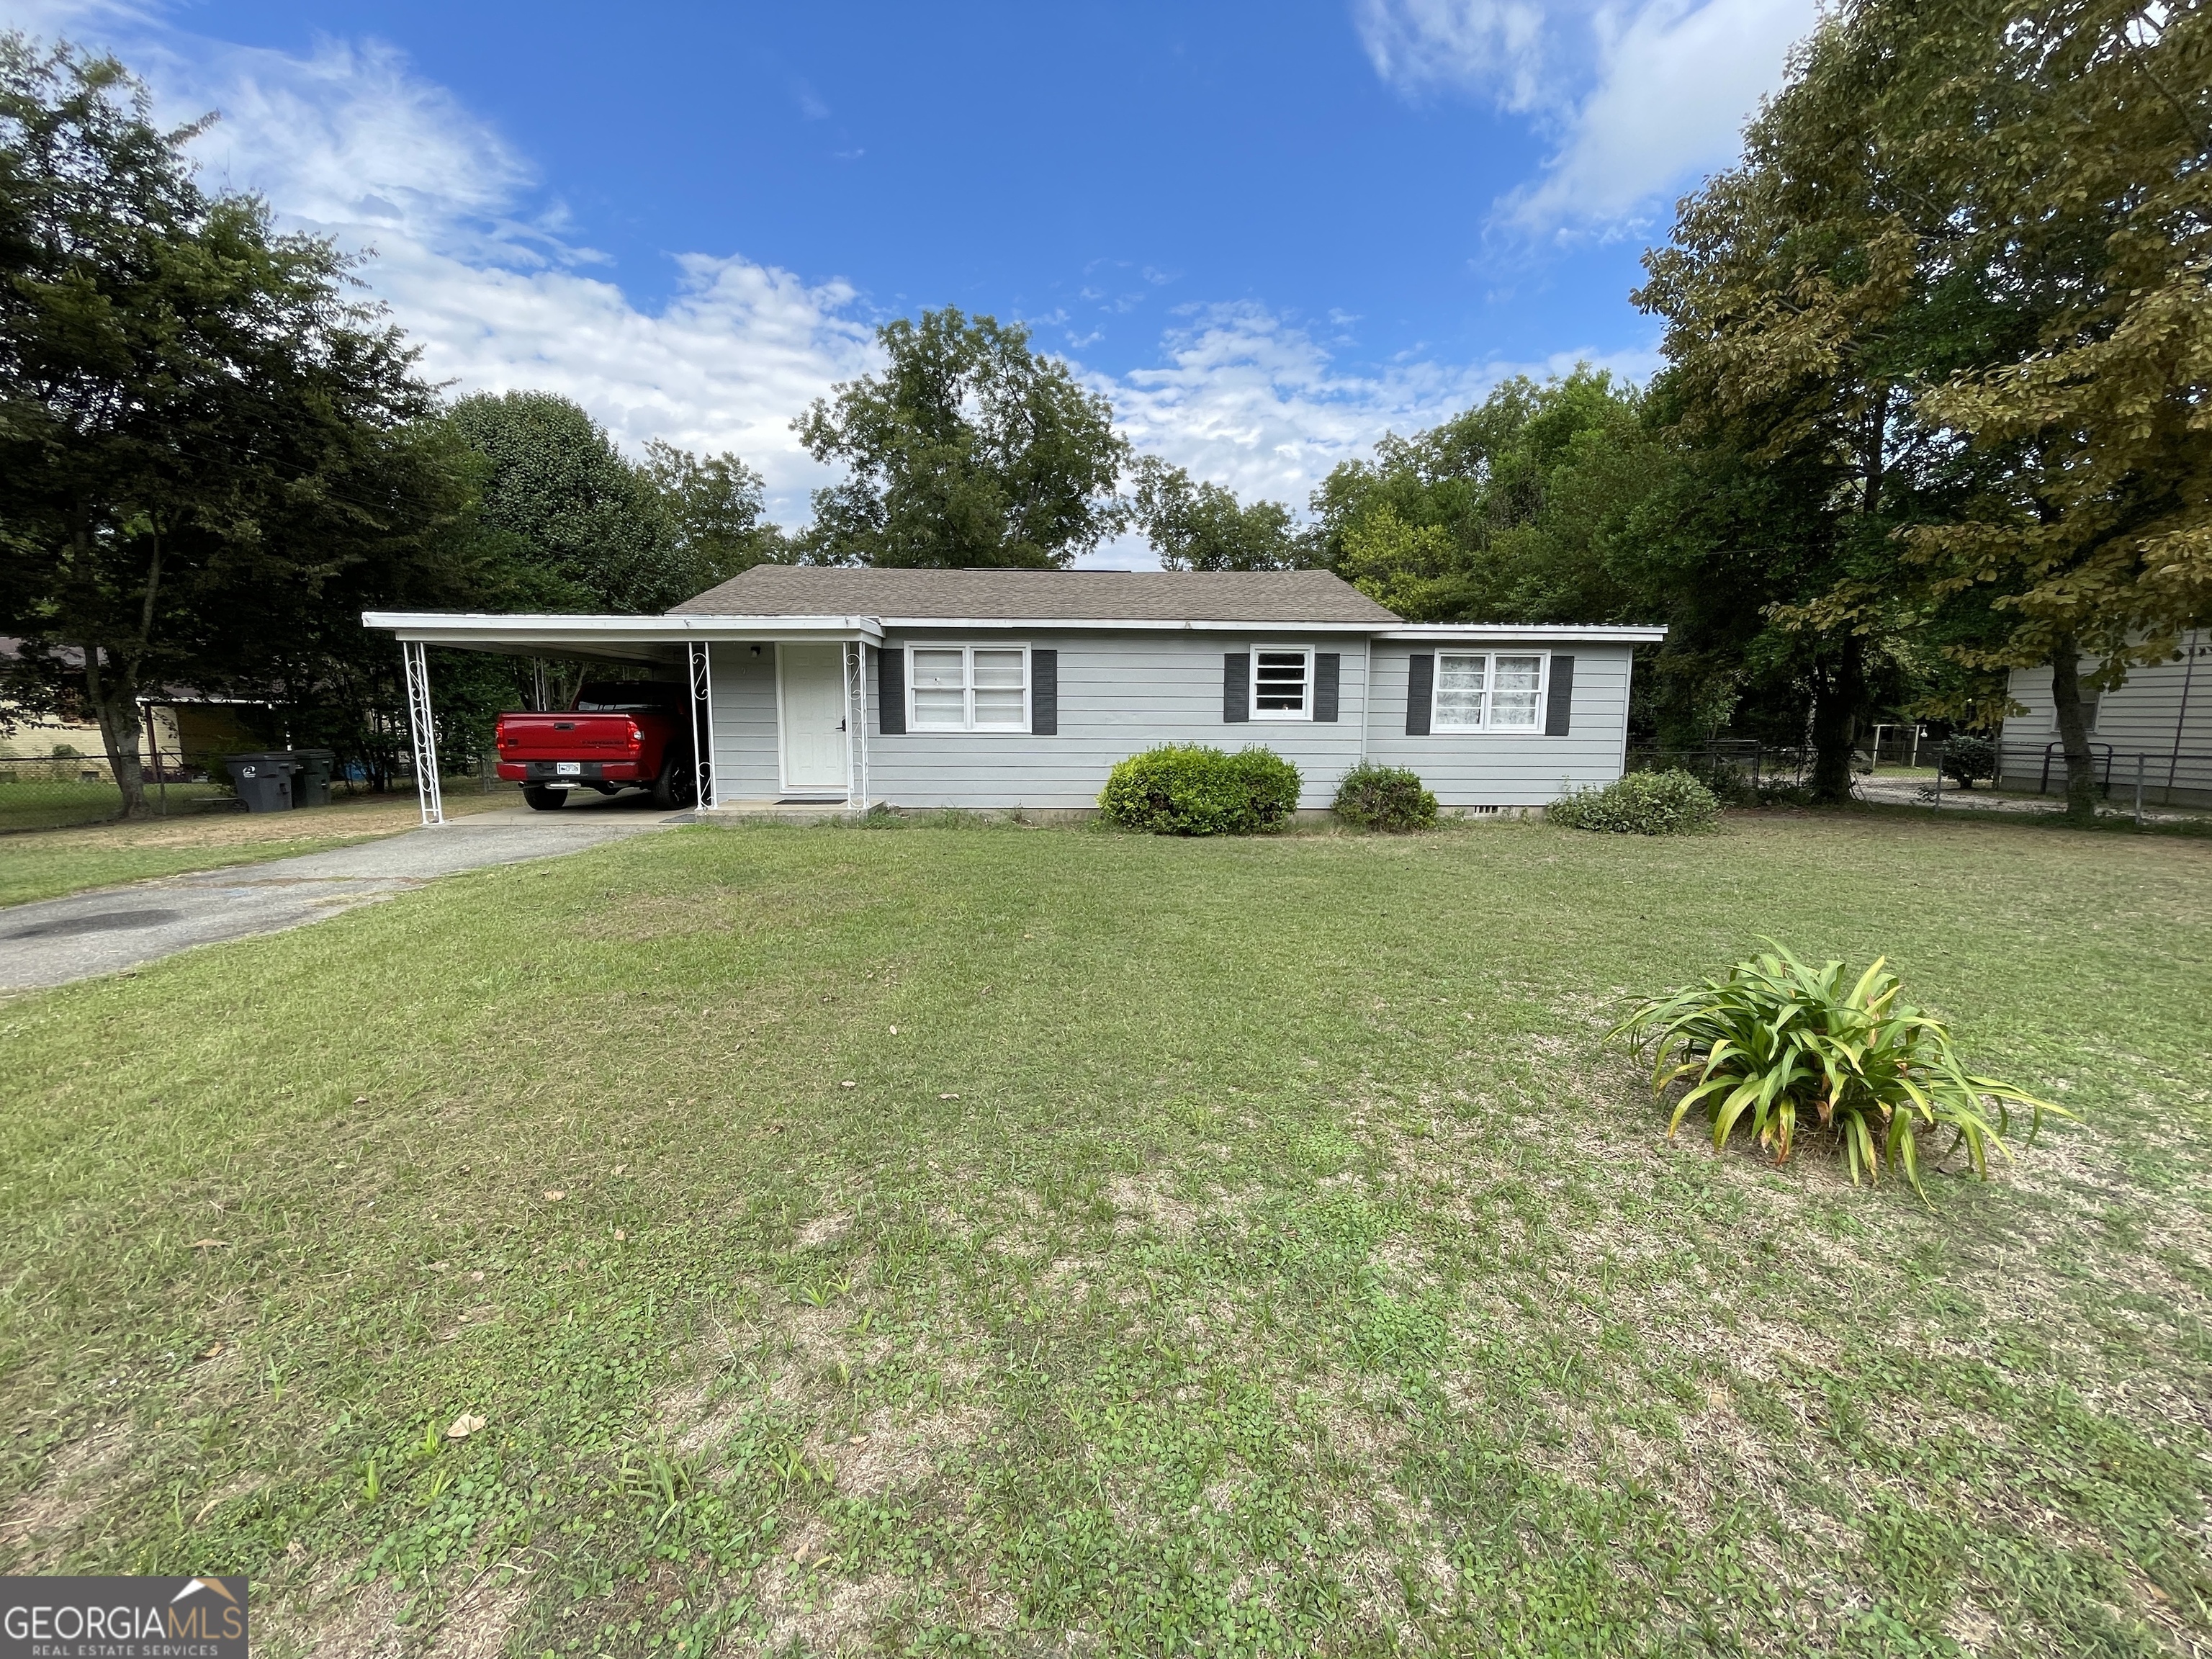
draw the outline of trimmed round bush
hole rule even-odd
[[[1249,747],[1231,755],[1231,770],[1245,791],[1250,817],[1249,829],[1259,831],[1273,830],[1288,823],[1296,810],[1302,787],[1301,775],[1294,764],[1265,747]]]
[[[1629,773],[1606,787],[1575,792],[1553,803],[1547,811],[1549,819],[1572,828],[1606,832],[1661,836],[1707,831],[1717,827],[1719,805],[1712,791],[1697,777],[1684,770]]]
[[[1436,799],[1415,772],[1364,763],[1344,775],[1334,799],[1334,811],[1342,821],[1358,827],[1386,831],[1407,831],[1434,827],[1439,809]]]
[[[1295,811],[1302,781],[1294,765],[1266,748],[1249,748],[1232,754],[1212,746],[1170,744],[1129,757],[1115,767],[1098,799],[1103,817],[1122,828],[1158,834],[1201,835],[1256,833],[1279,828]]]
[[[1970,789],[1976,781],[1990,779],[1996,775],[1997,756],[1996,746],[1988,738],[1976,735],[1957,735],[1948,740],[1942,750],[1941,764],[1942,774],[1956,781],[1963,788]]]

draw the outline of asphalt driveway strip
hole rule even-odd
[[[36,989],[130,969],[197,945],[295,927],[467,870],[556,856],[691,819],[689,812],[662,813],[612,801],[604,808],[542,815],[522,809],[483,813],[339,849],[223,870],[167,878],[0,909],[0,992]]]

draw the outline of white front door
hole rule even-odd
[[[843,796],[848,788],[843,647],[841,643],[785,643],[777,645],[783,793]]]

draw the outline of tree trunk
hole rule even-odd
[[[1814,766],[1810,788],[1816,801],[1834,805],[1849,802],[1852,798],[1852,763],[1860,709],[1864,697],[1863,644],[1856,634],[1844,637],[1838,655],[1817,683],[1813,715]]]
[[[2094,819],[2099,795],[2096,759],[2091,748],[2083,708],[2078,670],[2079,649],[2072,635],[2061,634],[2054,644],[2051,657],[2056,721],[2066,763],[2066,817],[2086,823]]]
[[[134,675],[118,664],[101,665],[98,647],[84,644],[87,690],[100,728],[104,747],[121,798],[120,817],[142,819],[152,814],[146,793],[141,753],[143,733]]]

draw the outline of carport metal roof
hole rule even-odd
[[[365,627],[392,632],[400,641],[520,656],[572,657],[662,666],[682,661],[690,644],[717,641],[763,642],[853,640],[880,645],[883,628],[877,618],[861,616],[570,615],[369,611],[362,616]]]

